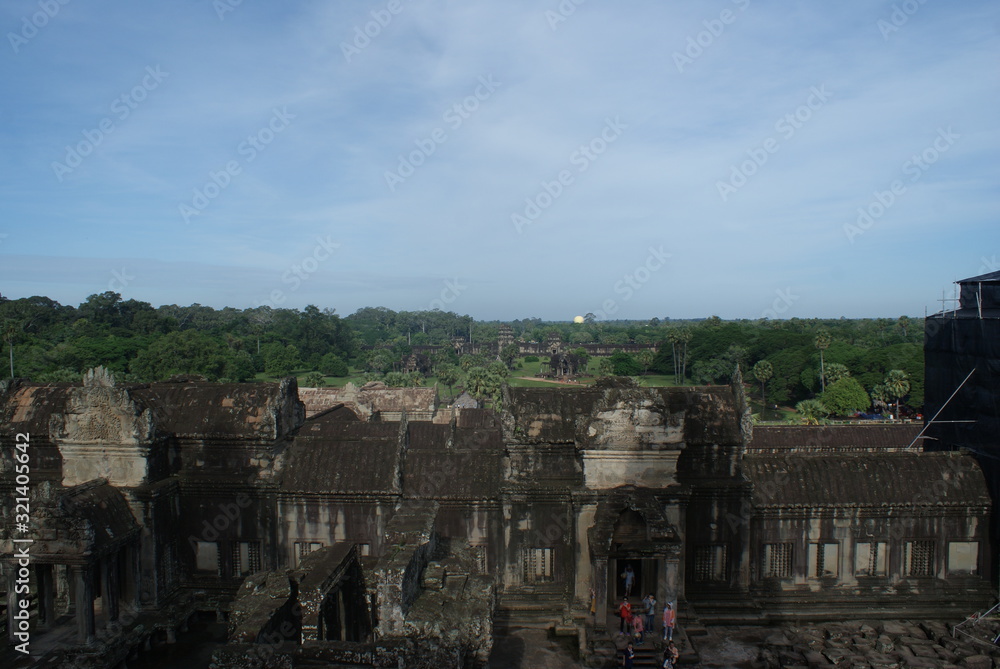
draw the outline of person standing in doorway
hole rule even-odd
[[[631,564],[627,564],[622,576],[623,580],[624,578],[625,594],[626,598],[631,595],[631,591],[635,581],[635,574],[632,568]]]

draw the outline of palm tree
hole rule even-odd
[[[675,383],[677,383],[679,378],[679,369],[678,346],[679,340],[678,333],[678,329],[672,328],[667,331],[667,339],[671,345],[672,349],[672,358],[674,370],[674,375]]]
[[[436,374],[440,382],[448,386],[450,394],[454,396],[453,385],[459,380],[459,375],[457,369],[451,365],[442,365],[436,369]]]
[[[818,400],[810,399],[800,401],[796,405],[796,410],[802,417],[803,423],[811,425],[817,425],[820,419],[829,413],[825,406]]]
[[[677,336],[681,351],[681,365],[680,369],[681,377],[681,385],[684,385],[684,379],[686,375],[687,355],[688,344],[692,338],[692,334],[691,330],[685,327],[679,329]]]
[[[846,365],[835,363],[830,363],[832,364],[825,369],[825,378],[826,382],[833,384],[842,379],[850,377],[850,372]]]
[[[909,392],[910,388],[910,383],[905,372],[901,370],[890,370],[887,374],[884,381],[884,386],[890,397],[895,398],[896,404],[896,410],[895,414],[897,419],[899,418],[899,400]]]
[[[654,359],[654,354],[652,350],[647,349],[643,349],[636,354],[636,359],[637,361],[643,369],[643,375],[647,374],[650,367]]]
[[[829,333],[825,331],[820,331],[815,338],[815,347],[820,351],[821,365],[821,370],[820,374],[822,391],[825,392],[825,373],[824,356],[823,352],[830,346],[832,339]]]
[[[762,405],[761,418],[766,420],[766,414],[767,406],[765,392],[765,384],[773,375],[773,366],[768,360],[760,360],[753,366],[752,371],[754,377],[761,385]]]

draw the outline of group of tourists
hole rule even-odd
[[[654,596],[651,592],[643,599],[635,611],[626,595],[618,609],[618,615],[620,619],[620,634],[635,638],[636,643],[640,644],[644,641],[646,632],[654,632],[657,603]],[[672,641],[676,622],[676,613],[669,601],[664,606],[662,613],[663,631],[663,641]]]
[[[646,633],[654,633],[657,603],[653,593],[648,594],[634,609],[628,599],[636,582],[636,576],[631,565],[627,565],[621,576],[624,582],[625,595],[617,611],[620,621],[620,636],[627,636],[629,641],[623,655],[623,666],[630,669],[634,666],[635,646],[640,645],[645,641]],[[666,669],[673,669],[679,658],[679,651],[675,645],[673,639],[676,622],[676,613],[670,602],[666,602],[662,610],[663,639],[667,644],[664,650],[661,668]],[[596,598],[592,590],[592,612],[596,611]]]
[[[623,657],[624,666],[628,668],[632,667],[635,654],[634,646],[644,643],[646,633],[652,633],[655,629],[656,608],[657,604],[654,596],[651,592],[641,602],[634,612],[628,597],[624,597],[618,609],[618,614],[620,618],[620,635],[629,637],[629,641]],[[676,613],[669,601],[664,606],[662,614],[663,628],[663,640],[668,642],[664,652],[662,667],[666,669],[672,669],[679,657],[679,652],[673,641],[673,636],[676,623]]]

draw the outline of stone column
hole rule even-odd
[[[75,612],[77,620],[78,640],[81,644],[88,644],[93,642],[95,633],[94,595],[92,570],[85,566],[74,566],[73,571]]]
[[[663,579],[665,591],[665,597],[664,601],[674,601],[683,598],[683,590],[682,586],[679,582],[679,562],[675,559],[667,558],[662,561],[663,569]]]
[[[601,557],[594,559],[593,573],[596,602],[595,627],[602,628],[607,627],[607,612],[609,604],[608,599],[608,557]]]
[[[129,562],[128,577],[133,593],[133,605],[135,610],[140,611],[142,604],[142,595],[141,578],[142,574],[141,565],[141,551],[137,543],[128,548],[128,558]]]
[[[55,594],[55,583],[53,572],[55,566],[50,564],[40,564],[35,566],[38,580],[39,612],[40,622],[46,627],[52,627],[55,623],[56,617]]]
[[[102,592],[102,601],[104,610],[108,624],[117,620],[119,615],[119,580],[116,556],[108,556],[100,561]]]

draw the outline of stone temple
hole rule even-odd
[[[228,643],[214,654],[213,667],[484,667],[502,630],[525,626],[546,627],[577,638],[582,665],[602,666],[627,566],[637,575],[632,602],[649,593],[677,604],[681,626],[878,617],[960,618],[991,603],[989,523],[992,504],[976,459],[961,452],[924,452],[919,425],[752,427],[740,377],[729,387],[640,388],[623,378],[582,389],[506,389],[500,411],[440,406],[426,391],[397,395],[374,386],[351,391],[299,390],[294,381],[223,385],[187,379],[144,385],[122,385],[98,368],[79,385],[7,384],[0,393],[0,493],[3,497],[0,549],[7,600],[7,650],[19,643],[19,620],[30,619],[32,657],[65,667],[119,667],[159,645],[182,639],[193,617],[211,615],[228,621]],[[17,530],[17,440],[30,441],[30,528]],[[15,595],[21,571],[16,552],[30,537],[29,596]]]

